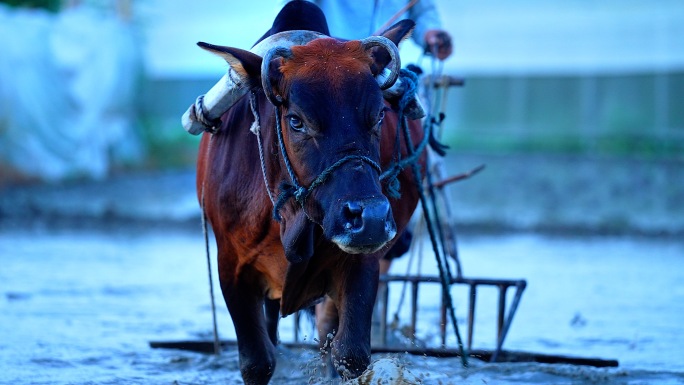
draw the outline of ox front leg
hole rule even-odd
[[[321,357],[325,366],[325,376],[329,378],[337,377],[337,371],[333,365],[330,352],[332,340],[339,326],[338,310],[334,302],[330,297],[326,296],[323,302],[317,304],[315,310],[316,326],[318,330],[319,346],[322,355]]]
[[[223,295],[235,327],[238,345],[240,371],[246,385],[264,385],[268,383],[275,369],[275,347],[271,340],[275,337],[272,331],[267,330],[266,321],[264,315],[264,304],[263,291],[248,282],[259,281],[255,279],[248,279],[243,275],[235,282],[222,284]],[[273,308],[270,304],[266,308]]]
[[[332,342],[332,352],[333,364],[343,379],[355,378],[362,374],[367,368],[371,360],[370,340],[371,322],[373,309],[378,286],[378,276],[379,272],[378,261],[375,257],[358,255],[348,258],[341,274],[337,274],[334,284],[337,292],[334,297],[338,308],[339,328]]]
[[[268,334],[271,341],[273,345],[278,345],[279,341],[278,334],[278,325],[280,317],[280,300],[269,299],[265,299],[265,309],[266,325]]]

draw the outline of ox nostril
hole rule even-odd
[[[357,202],[346,202],[343,208],[344,217],[346,221],[345,228],[347,230],[360,230],[363,226],[363,217],[364,207]]]

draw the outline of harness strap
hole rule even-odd
[[[422,141],[410,152],[408,157],[400,159],[400,154],[398,142],[395,149],[397,160],[385,171],[380,176],[381,181],[387,180],[387,190],[389,197],[397,199],[400,197],[400,184],[397,176],[407,167],[417,163],[424,150],[429,143],[432,132],[432,124],[423,124],[424,131]],[[400,69],[400,78],[406,86],[405,91],[398,103],[399,114],[397,130],[397,141],[399,140],[401,128],[404,127],[404,135],[408,135],[407,123],[404,117],[404,112],[406,108],[415,96],[418,85],[418,76],[412,71],[405,69]]]
[[[208,221],[205,206],[205,191],[206,177],[205,177],[201,186],[200,199],[200,205],[202,213],[201,219],[205,246],[205,252],[207,264],[210,297],[212,313],[213,331],[213,339],[214,355],[220,355],[221,351],[220,339],[218,334],[217,319],[215,300],[213,284],[211,258],[208,234],[209,234],[208,227]],[[212,145],[213,133],[209,140],[206,155],[208,158]]]
[[[250,129],[257,136],[257,140],[260,160],[260,164],[265,187],[269,198],[274,206],[276,204],[275,199],[270,186],[267,175],[266,165],[261,134],[260,124],[260,120],[257,103],[256,92],[252,91],[250,94],[250,107],[255,119]]]

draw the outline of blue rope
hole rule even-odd
[[[411,167],[414,175],[415,185],[418,192],[433,251],[435,253],[445,305],[449,313],[456,336],[460,352],[463,367],[468,367],[468,361],[463,342],[460,334],[450,291],[451,273],[445,269],[443,262],[444,258],[441,255],[433,220],[432,220],[427,198],[423,188],[421,171],[418,160],[428,143],[431,136],[432,122],[428,119],[423,126],[423,139],[420,144],[414,148],[407,121],[404,117],[404,109],[414,96],[417,86],[417,75],[411,71],[403,69],[400,75],[407,88],[399,103],[399,117],[400,125],[399,129],[403,130],[405,142],[409,156],[393,165],[393,169],[402,169],[407,166]]]
[[[276,221],[280,222],[282,218],[279,212],[284,205],[292,196],[300,203],[300,198],[304,195],[304,189],[298,182],[286,150],[284,143],[281,126],[281,119],[280,106],[275,105],[276,132],[279,146],[283,159],[285,165],[291,180],[291,182],[282,181],[279,187],[280,191],[278,198],[274,206],[273,213],[273,217]]]
[[[400,190],[400,183],[397,176],[407,167],[417,163],[419,159],[429,142],[431,136],[432,124],[424,124],[424,134],[423,138],[416,148],[405,159],[400,159],[399,148],[395,149],[398,159],[384,172],[379,176],[381,181],[387,180],[387,192],[389,197],[397,199],[401,197]],[[401,123],[397,127],[397,139],[400,135],[400,131],[405,125],[407,128],[407,122],[404,116],[404,111],[406,107],[416,95],[418,86],[418,76],[412,71],[405,69],[401,69],[400,74],[400,78],[405,86],[405,90],[401,98],[398,103],[398,121]]]

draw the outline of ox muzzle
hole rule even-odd
[[[344,251],[351,254],[369,254],[377,251],[394,238],[396,234],[396,227],[389,201],[382,196],[373,198],[346,201],[340,206],[339,218],[331,228],[332,235],[330,239]]]

